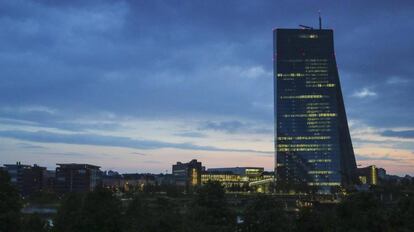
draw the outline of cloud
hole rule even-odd
[[[398,159],[390,157],[389,155],[381,156],[369,156],[356,154],[356,159],[359,161],[373,161],[377,160],[388,161],[399,161]]]
[[[131,152],[131,154],[143,156],[148,156],[146,154],[138,152]]]
[[[174,133],[174,135],[182,137],[199,138],[204,138],[207,136],[204,134],[199,132],[187,131],[185,132],[180,132]]]
[[[266,128],[249,123],[243,122],[237,120],[233,120],[229,121],[206,121],[200,124],[199,130],[210,130],[219,131],[231,134],[238,133],[250,133],[267,134],[271,134],[273,131],[273,127],[272,129]]]
[[[265,70],[264,66],[259,65],[247,67],[243,67],[234,65],[232,66],[226,66],[222,67],[219,71],[226,74],[229,74],[245,78],[252,78],[252,79],[264,77],[265,78],[271,78],[272,76],[272,72]]]
[[[38,145],[31,144],[27,143],[20,143],[16,144],[17,146],[17,147],[25,149],[46,149],[46,147]]]
[[[96,159],[98,156],[90,154],[75,152],[49,152],[47,153],[40,153],[43,155],[60,156],[74,157],[85,158],[90,158],[95,156]]]
[[[161,161],[153,160],[145,160],[141,162],[152,164],[158,164],[163,163]]]
[[[246,125],[239,121],[234,121],[215,122],[211,121],[204,122],[200,129],[214,130],[219,131],[223,131],[227,133],[235,133],[235,132],[240,130],[245,127],[245,126]]]
[[[414,165],[414,152],[412,151],[398,148],[388,147],[375,146],[365,145],[367,146],[359,147],[355,148],[355,153],[358,154],[358,157],[362,157],[362,161],[367,160],[374,160],[389,161],[393,161],[388,163],[389,167],[396,164]]]
[[[1,118],[0,116],[0,124],[7,125],[17,125],[32,126],[36,126],[37,124],[37,123],[30,121],[22,120],[18,120],[10,118]]]
[[[0,108],[0,124],[9,125],[32,126],[47,128],[54,128],[64,130],[73,131],[100,130],[111,130],[120,129],[121,125],[114,120],[109,120],[110,117],[106,116],[100,116],[101,113],[95,115],[93,118],[88,120],[86,117],[80,118],[70,112],[62,112],[56,109],[52,109],[48,107],[35,105],[25,105],[27,106],[13,107],[4,107]]]
[[[4,34],[0,40],[6,49],[0,57],[0,63],[3,68],[0,83],[0,105],[25,105],[38,104],[72,115],[93,117],[103,111],[129,117],[159,117],[168,118],[185,115],[232,116],[272,122],[274,113],[267,107],[257,107],[254,102],[273,103],[272,67],[272,42],[271,27],[297,27],[298,23],[313,19],[314,15],[308,10],[303,14],[288,13],[311,9],[325,8],[326,27],[335,28],[335,41],[341,73],[349,73],[350,77],[341,82],[346,96],[359,86],[368,86],[384,84],[390,76],[408,77],[414,74],[410,67],[413,33],[401,33],[412,26],[406,18],[410,16],[413,9],[412,4],[392,5],[383,1],[374,7],[366,3],[351,3],[329,4],[317,2],[313,4],[305,1],[300,4],[268,1],[257,3],[249,1],[219,3],[188,3],[176,4],[166,1],[145,2],[123,1],[98,1],[67,3],[55,3],[51,1],[14,1],[0,4],[0,12],[5,16],[0,19]],[[372,105],[361,105],[356,111],[371,120],[391,124],[413,122],[399,114],[398,120],[390,120],[391,115],[375,114],[387,104],[396,107],[393,111],[400,112],[403,105],[408,109],[410,92],[406,89],[382,91],[381,86],[376,86],[375,90],[389,100]],[[353,108],[358,108],[357,100],[352,99],[346,103]],[[384,33],[396,35],[386,40],[380,40]],[[378,17],[382,14],[392,14],[392,17]],[[379,23],[385,26],[380,29],[374,26]],[[399,57],[399,62],[393,62],[392,57]],[[348,16],[348,11],[353,13],[352,20]],[[391,97],[396,91],[400,97]],[[406,83],[412,87],[413,83]]]
[[[414,138],[414,130],[402,130],[398,131],[390,130],[386,130],[381,133],[382,136],[390,137],[407,138]]]
[[[190,118],[204,123],[199,129],[226,133],[229,139],[237,133],[262,133],[273,140],[273,41],[271,29],[275,27],[297,28],[297,24],[304,22],[315,22],[315,12],[320,8],[324,13],[324,27],[334,29],[336,54],[348,116],[363,121],[373,127],[373,131],[360,131],[358,145],[372,144],[397,147],[404,138],[381,135],[383,128],[414,128],[414,109],[412,105],[414,82],[408,79],[414,75],[414,70],[411,63],[414,58],[414,27],[410,19],[414,6],[410,1],[402,1],[397,4],[387,1],[379,1],[374,5],[367,1],[344,1],[338,2],[308,1],[228,1],[212,2],[190,1],[177,3],[173,1],[34,1],[0,1],[0,42],[3,46],[0,56],[1,75],[0,82],[0,130],[42,130],[74,132],[82,135],[96,130],[109,135],[120,129],[127,134],[133,134],[133,129],[121,127],[131,119],[184,120]],[[169,136],[198,137],[201,144],[209,144],[209,136],[203,138],[196,132],[170,133]],[[406,141],[404,145],[408,150],[413,145]],[[115,135],[114,144],[120,143]],[[102,117],[103,113],[115,117]],[[150,130],[141,134],[154,134]],[[383,39],[385,35],[394,35]],[[364,98],[370,101],[360,101]]]
[[[201,146],[190,143],[172,143],[154,140],[141,140],[118,136],[108,136],[92,134],[66,134],[43,131],[38,131],[34,132],[18,130],[4,130],[0,132],[0,137],[12,138],[25,141],[49,143],[56,143],[73,144],[84,145],[107,146],[121,147],[141,149],[154,149],[171,148],[187,150],[216,151],[238,152],[247,153],[251,153],[274,154],[270,151],[264,151],[245,149],[238,149],[222,148],[211,146]]]
[[[393,76],[389,78],[386,83],[391,85],[396,84],[405,84],[411,82],[409,81],[411,80],[407,79],[397,76]]]
[[[267,71],[262,67],[264,66],[253,66],[255,67],[250,67],[250,68],[244,71],[243,70],[243,75],[249,78],[267,77],[272,77],[272,72]]]
[[[25,105],[27,106],[9,107],[4,107],[0,108],[0,112],[5,113],[9,113],[18,114],[18,113],[22,114],[39,113],[52,114],[52,115],[57,113],[57,110],[46,106],[40,105]]]
[[[390,173],[401,175],[409,174],[413,174],[412,166],[414,165],[414,139],[410,137],[412,134],[411,130],[407,128],[384,128],[372,126],[358,120],[352,119],[349,122],[352,140],[356,157],[357,163],[364,166],[373,165],[384,168]]]
[[[353,93],[355,94],[351,95],[354,97],[360,98],[364,98],[377,96],[377,93],[376,93],[372,91],[367,88],[364,88],[360,90]]]

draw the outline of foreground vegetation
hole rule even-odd
[[[290,231],[295,232],[305,231],[309,232],[338,231],[371,231],[375,232],[404,231],[414,231],[414,197],[403,197],[393,204],[384,203],[372,193],[363,193],[353,194],[339,204],[326,206],[305,207],[296,212],[288,212],[282,202],[278,202],[271,196],[259,195],[251,197],[240,205],[235,206],[231,204],[221,185],[214,182],[209,183],[198,189],[193,195],[166,195],[147,193],[133,194],[130,199],[121,199],[107,189],[99,188],[92,192],[85,194],[70,194],[61,199],[57,214],[54,217],[54,227],[49,226],[47,222],[38,215],[34,214],[21,214],[21,208],[24,203],[16,191],[10,184],[7,175],[0,174],[0,232],[41,232],[45,231],[68,232],[98,231],[103,232],[206,232],[267,232]]]

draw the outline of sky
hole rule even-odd
[[[178,161],[200,160],[207,167],[246,166],[260,166],[272,171],[274,165],[272,29],[277,28],[297,28],[300,23],[317,27],[319,9],[322,15],[323,27],[334,29],[336,55],[353,144],[358,165],[364,166],[373,164],[386,169],[388,173],[397,175],[414,174],[414,42],[414,3],[410,1],[304,1],[198,0],[185,1],[167,0],[163,1],[83,0],[60,1],[46,0],[2,0],[0,7],[0,164],[20,162],[41,165],[54,170],[56,163],[74,162],[100,165],[103,170],[116,170],[120,172],[135,172],[170,173],[172,164]]]

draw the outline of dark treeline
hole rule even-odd
[[[16,191],[10,184],[8,177],[4,173],[0,175],[0,232],[47,232],[89,232],[93,231],[106,232],[230,232],[276,232],[280,231],[289,232],[311,232],[336,231],[341,232],[356,231],[389,232],[393,231],[402,232],[414,231],[414,197],[401,197],[398,202],[388,205],[381,202],[373,193],[364,193],[352,194],[340,204],[320,207],[305,207],[296,212],[288,212],[282,203],[275,200],[272,196],[260,195],[250,197],[248,201],[240,207],[231,206],[223,188],[218,182],[211,182],[201,187],[192,194],[176,196],[147,193],[134,194],[129,200],[122,200],[111,191],[103,188],[99,188],[92,192],[85,194],[68,194],[60,200],[60,206],[54,220],[54,226],[50,227],[40,216],[33,214],[23,215],[20,211],[24,203]]]

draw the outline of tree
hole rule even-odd
[[[182,218],[180,214],[180,211],[175,202],[168,198],[162,197],[158,197],[154,203],[154,207],[151,209],[153,217],[152,218],[152,231],[163,232],[182,232]]]
[[[258,196],[255,200],[246,207],[244,215],[244,221],[242,227],[242,232],[266,232],[291,231],[291,227],[292,227],[290,219],[287,214],[283,209],[280,203],[277,202],[273,199],[267,196]]]
[[[110,190],[99,187],[86,195],[81,212],[80,226],[80,231],[85,232],[93,231],[106,232],[115,232],[122,231],[121,210],[121,203],[119,199],[114,196]]]
[[[21,230],[23,232],[45,232],[50,231],[50,228],[47,222],[38,215],[36,214],[27,214],[29,215],[25,215],[22,217]]]
[[[26,197],[25,201],[28,202],[36,204],[54,204],[59,203],[60,200],[57,194],[53,192],[49,191],[37,191]]]
[[[185,217],[185,227],[186,231],[199,232],[209,232],[213,231],[218,232],[234,231],[236,224],[236,217],[228,207],[223,186],[218,182],[209,182],[197,189],[194,201],[190,204]]]
[[[98,188],[93,191],[86,194],[87,195],[79,194],[68,194],[63,201],[59,209],[55,219],[55,230],[59,232],[86,232],[90,231],[111,232],[115,232],[122,231],[121,210],[121,203],[109,190],[102,188]]]
[[[126,210],[124,219],[125,229],[126,232],[138,231],[141,232],[150,232],[154,231],[161,232],[176,232],[182,231],[181,217],[178,206],[168,198],[162,197],[158,197],[154,199],[149,203],[140,195],[136,195],[131,202]]]
[[[72,193],[65,196],[62,201],[61,205],[59,208],[54,220],[54,230],[58,232],[73,232],[80,231],[79,225],[81,220],[81,213],[83,205],[84,195]]]
[[[338,223],[339,231],[370,231],[375,232],[390,231],[389,219],[387,211],[378,199],[371,193],[358,193],[352,195],[338,205],[337,211]]]
[[[9,175],[4,171],[0,169],[0,232],[14,232],[19,230],[20,212],[22,206],[20,197],[17,191],[11,184]]]
[[[133,232],[137,231],[144,232],[150,231],[151,225],[151,217],[149,209],[147,204],[145,203],[140,195],[136,195],[131,202],[126,210],[124,219],[125,231],[126,232]]]
[[[403,198],[399,201],[397,206],[391,214],[391,221],[392,227],[398,231],[414,231],[414,196],[408,197],[408,196]]]
[[[337,221],[336,214],[334,209],[326,209],[320,210],[316,208],[310,208],[306,207],[301,209],[297,218],[295,222],[295,232],[310,232],[333,231],[337,231],[336,229],[338,225],[335,222]]]

